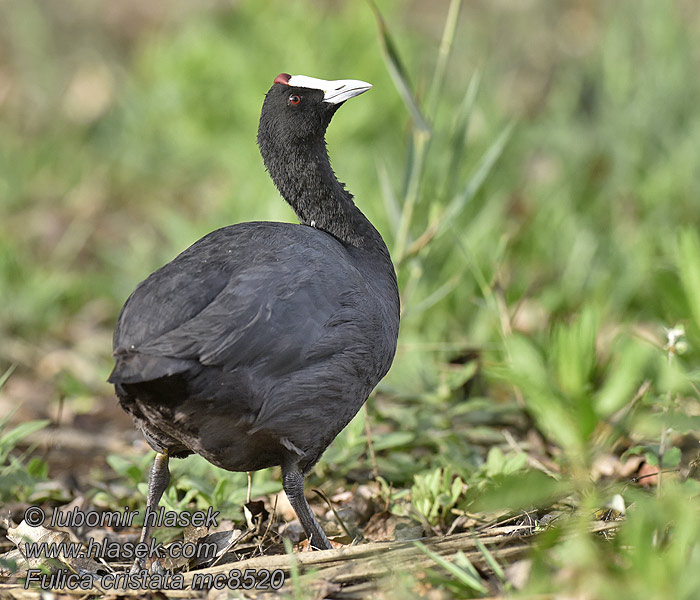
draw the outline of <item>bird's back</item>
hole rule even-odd
[[[327,233],[305,226],[257,221],[226,227],[210,233],[140,284],[123,307],[114,336],[115,368],[109,380],[115,383],[123,406],[134,415],[154,447],[173,445],[201,454],[213,463],[232,470],[251,470],[279,463],[279,443],[307,456],[310,466],[357,411],[392,363],[398,330],[398,296],[393,268],[365,251],[346,246]],[[269,456],[240,448],[247,442],[247,448],[271,447]]]

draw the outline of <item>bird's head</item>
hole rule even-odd
[[[258,135],[258,141],[262,148],[266,141],[283,145],[322,142],[326,130],[334,113],[345,101],[370,89],[372,85],[358,80],[337,80],[331,81],[300,75],[291,76],[284,72],[276,77],[272,86],[266,96],[263,104]]]

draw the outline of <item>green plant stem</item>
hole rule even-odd
[[[415,129],[413,135],[413,155],[409,170],[409,174],[399,226],[394,246],[393,256],[396,264],[400,265],[406,256],[409,242],[409,233],[412,221],[414,209],[419,195],[425,163],[429,145],[430,135],[427,130]]]

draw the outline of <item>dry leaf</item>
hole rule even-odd
[[[34,527],[30,526],[23,520],[17,527],[8,529],[6,537],[15,544],[22,555],[27,561],[28,568],[38,568],[42,566],[48,567],[53,571],[68,567],[75,572],[87,571],[95,573],[102,568],[97,562],[84,556],[66,556],[61,549],[57,558],[47,558],[44,550],[39,558],[27,556],[27,545],[51,547],[60,547],[62,543],[64,548],[78,543],[72,541],[68,533],[61,531],[50,530],[42,526]]]

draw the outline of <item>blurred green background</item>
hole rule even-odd
[[[62,1],[6,0],[0,4],[0,374],[15,366],[0,391],[0,414],[15,423],[48,418],[56,429],[98,432],[101,446],[54,450],[35,471],[36,481],[70,471],[84,490],[104,478],[75,465],[102,462],[113,438],[120,453],[138,438],[104,382],[111,368],[111,331],[123,301],[141,279],[213,228],[244,220],[295,220],[266,175],[254,141],[262,98],[278,72],[370,81],[374,89],[338,112],[327,136],[333,167],[387,241],[398,267],[404,313],[396,362],[370,405],[378,474],[393,486],[397,514],[406,498],[439,533],[483,493],[489,509],[528,506],[562,495],[561,488],[520,481],[488,495],[489,485],[538,462],[584,512],[606,504],[615,475],[601,475],[600,460],[636,455],[681,473],[648,495],[624,497],[640,511],[612,551],[616,560],[596,560],[597,542],[582,534],[579,543],[550,539],[577,564],[568,571],[544,552],[533,564],[539,575],[530,590],[578,589],[586,572],[594,597],[696,598],[700,591],[699,568],[680,589],[675,588],[690,562],[700,568],[700,548],[694,539],[667,541],[674,554],[647,542],[659,526],[680,520],[700,536],[700,516],[685,501],[698,498],[692,470],[697,454],[700,339],[700,5],[693,0],[491,0],[457,2],[376,0],[387,28],[382,35],[370,3],[355,1]],[[329,488],[366,479],[371,468],[362,413],[323,458],[314,475]],[[275,476],[260,475],[261,492],[275,489]],[[130,468],[112,455],[110,465],[122,477]],[[667,329],[683,326],[671,344]],[[142,482],[144,463],[132,478]],[[109,488],[107,497],[126,501]]]

